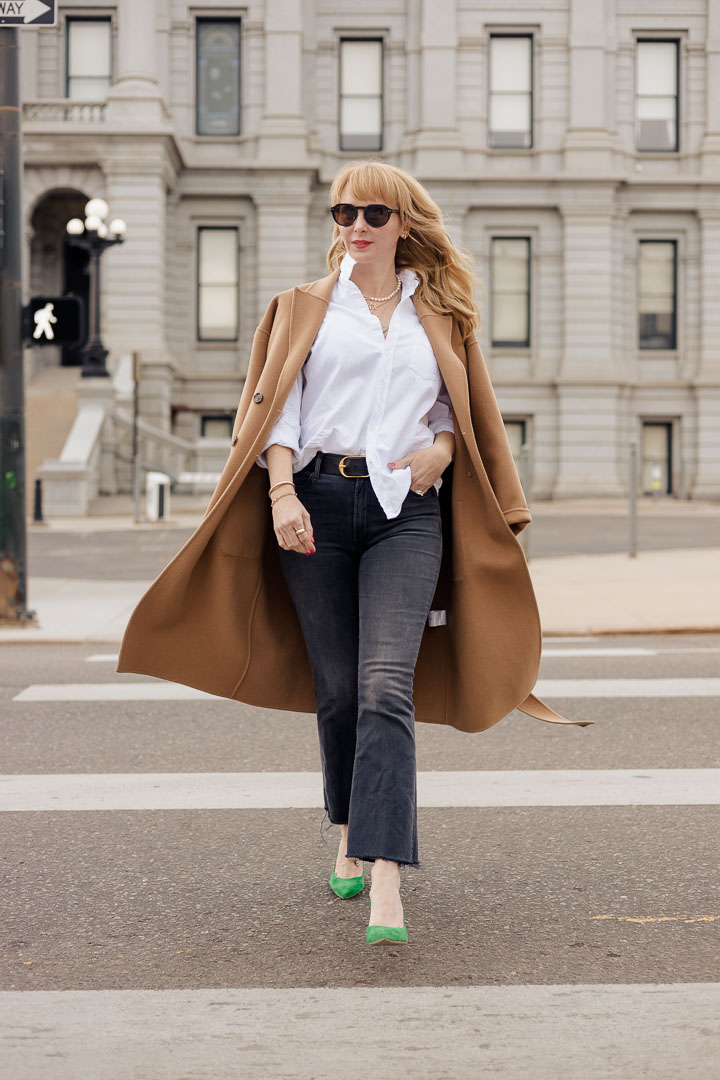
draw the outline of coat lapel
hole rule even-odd
[[[323,321],[332,292],[341,270],[338,268],[327,276],[308,285],[296,287],[293,292],[289,324],[288,354],[278,381],[276,400],[284,404],[289,392],[303,365]]]

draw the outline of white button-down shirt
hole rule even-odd
[[[321,326],[278,419],[256,461],[267,469],[265,450],[276,442],[293,450],[293,472],[302,468],[320,451],[366,457],[370,483],[388,519],[397,517],[410,488],[410,466],[392,470],[389,463],[432,444],[438,431],[454,431],[449,398],[431,346],[411,298],[420,280],[411,269],[399,271],[402,288],[400,301],[393,313],[386,338],[376,315],[371,314],[359,287],[349,278],[357,261],[346,253]]]

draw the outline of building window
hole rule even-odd
[[[638,151],[677,151],[679,143],[678,118],[679,114],[678,101],[678,42],[665,40],[638,40],[636,51],[636,146]]]
[[[197,134],[223,137],[240,135],[240,66],[241,20],[197,19],[197,50],[196,93],[197,108],[196,123]]]
[[[493,346],[529,347],[530,340],[530,239],[523,237],[517,238],[497,237],[492,239],[491,256],[491,329]]]
[[[238,339],[239,310],[239,257],[237,228],[201,227],[198,231],[198,261],[197,336],[199,341],[234,341]]]
[[[525,479],[522,475],[525,468],[523,460],[522,448],[526,441],[526,424],[525,420],[505,420],[504,423],[506,433],[516,467],[521,475],[521,483]]]
[[[66,96],[73,100],[104,101],[112,81],[112,53],[111,18],[68,18],[66,22]]]
[[[224,439],[230,438],[232,434],[234,418],[229,414],[223,414],[219,415],[201,415],[201,438]]]
[[[489,145],[494,148],[530,148],[532,144],[533,105],[532,96],[532,35],[491,35],[490,41],[489,84]]]
[[[666,495],[672,493],[672,424],[667,422],[646,421],[642,423],[642,448],[641,481],[643,494]]]
[[[639,243],[639,349],[676,349],[677,275],[677,245],[675,241],[662,241],[646,240]]]
[[[345,39],[340,42],[339,150],[360,151],[377,151],[382,149],[383,115],[383,43],[381,39]]]

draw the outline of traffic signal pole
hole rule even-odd
[[[0,623],[26,623],[34,616],[27,609],[26,523],[25,508],[25,432],[22,337],[21,323],[22,303],[21,257],[22,217],[22,117],[19,88],[19,50],[18,31],[13,27],[0,27]]]

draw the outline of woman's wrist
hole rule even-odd
[[[271,500],[271,509],[274,508],[275,504],[281,499],[287,496],[296,496],[295,490],[291,490],[293,491],[286,492],[279,495],[272,499]]]
[[[436,434],[433,444],[433,447],[440,451],[445,455],[448,464],[453,460],[455,449],[455,442],[454,433],[447,431],[441,431]]]

